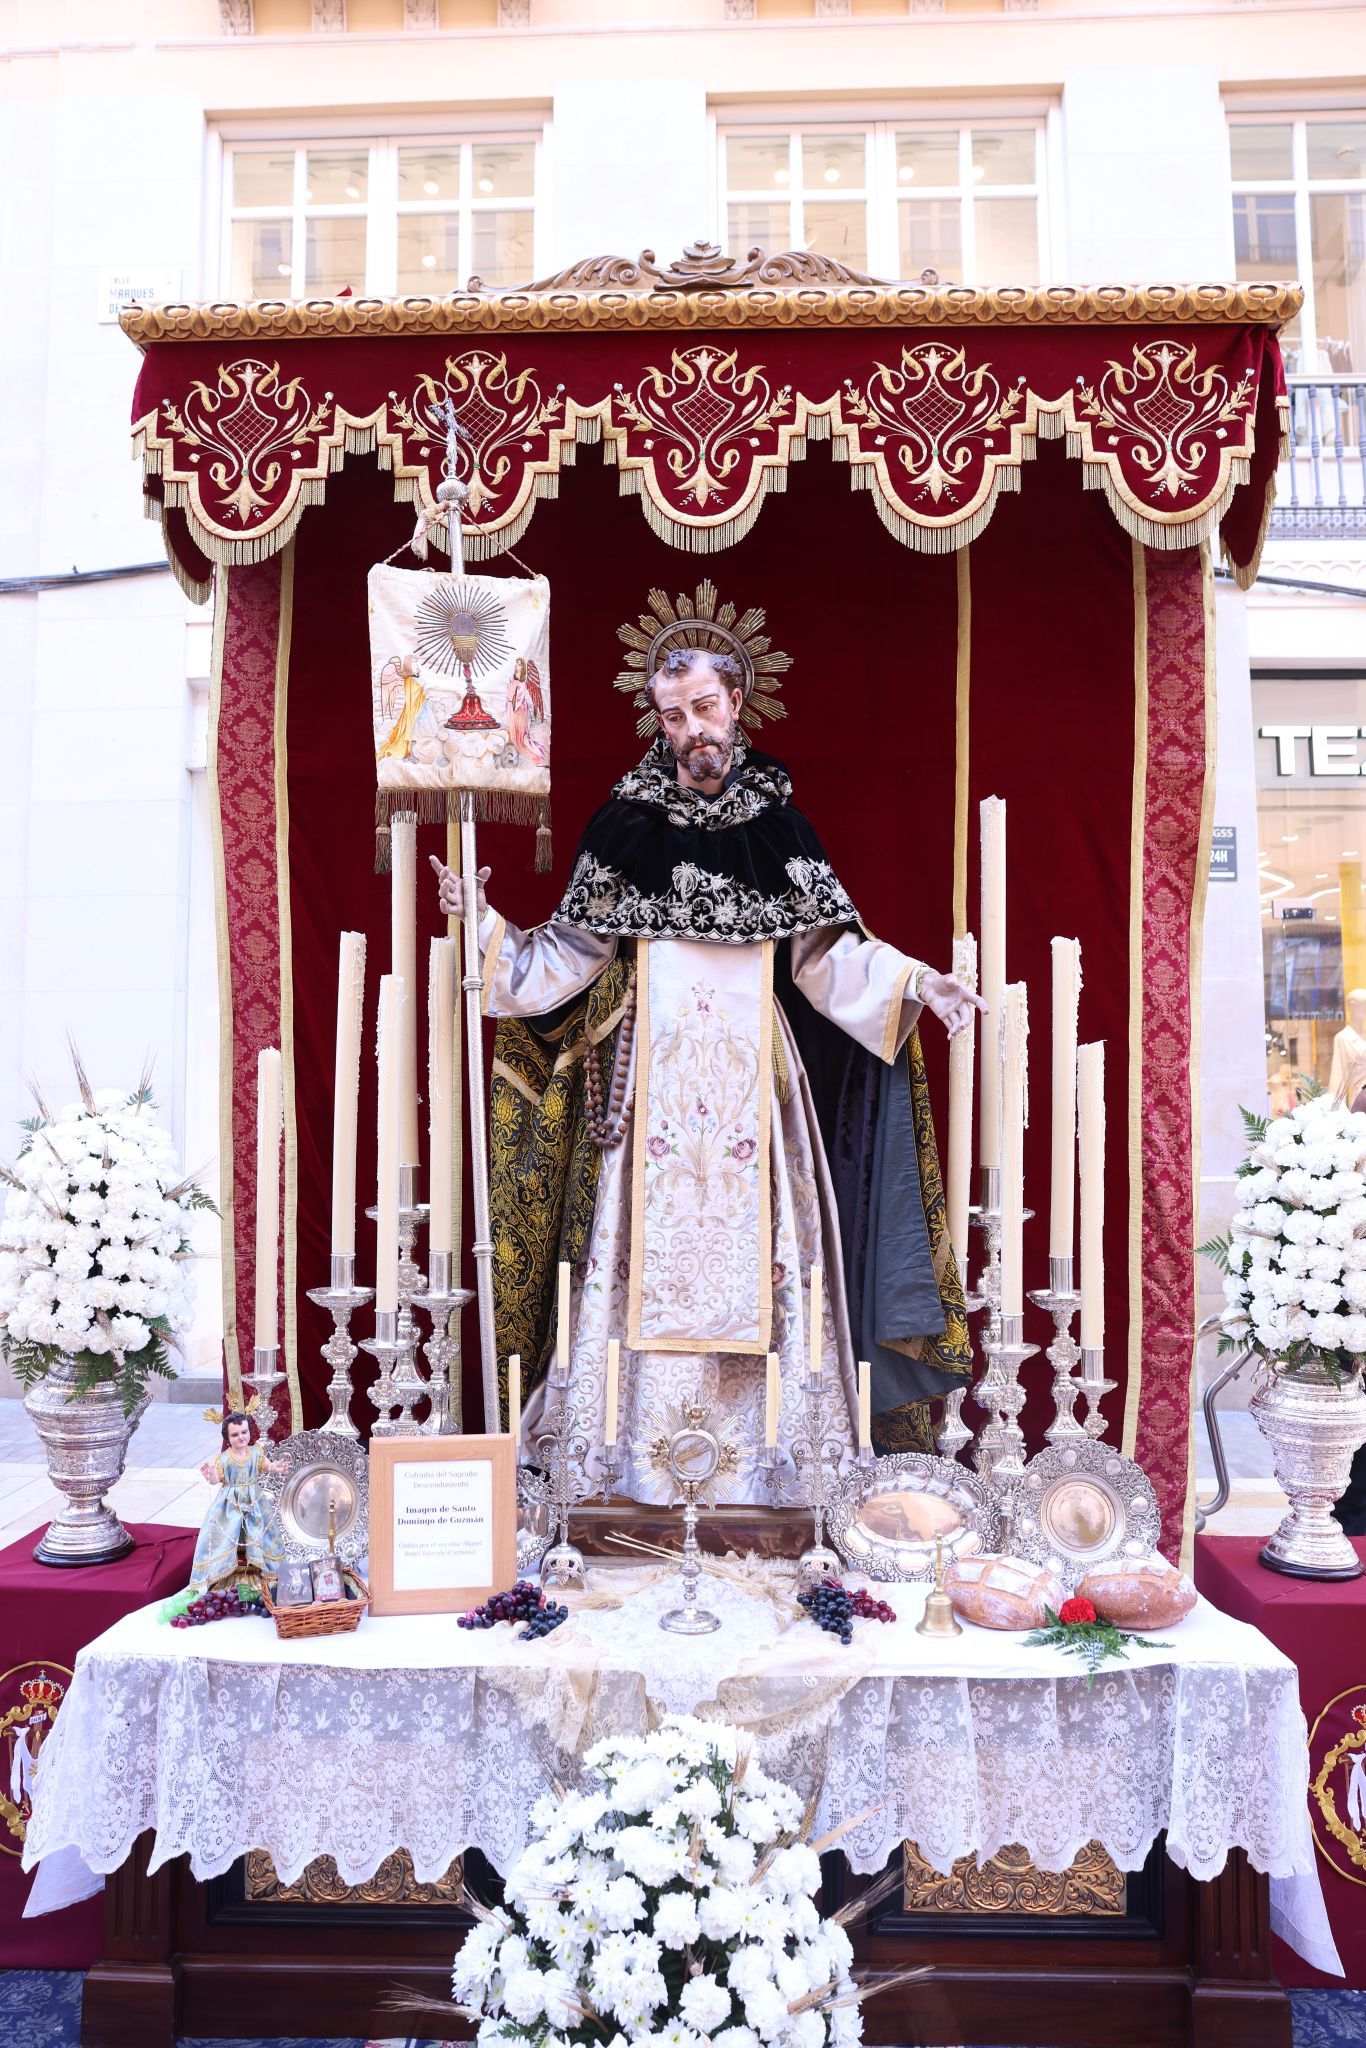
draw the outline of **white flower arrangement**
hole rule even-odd
[[[600,1742],[583,1760],[589,1789],[541,1799],[530,1812],[534,1838],[510,1870],[499,1909],[482,1908],[454,1963],[455,2003],[478,2025],[477,2042],[527,2044],[530,2048],[795,2048],[839,2048],[862,2040],[861,1989],[851,1978],[852,1946],[841,1918],[822,1919],[812,1899],[821,1877],[818,1847],[806,1841],[801,1800],[751,1762],[735,1729],[671,1716],[653,1734]]]
[[[169,1134],[152,1121],[149,1076],[133,1091],[93,1091],[72,1048],[81,1099],[54,1116],[34,1091],[40,1114],[24,1125],[25,1139],[15,1169],[0,1168],[7,1194],[0,1229],[0,1346],[26,1388],[42,1378],[62,1356],[76,1362],[76,1392],[113,1380],[130,1414],[152,1375],[174,1376],[166,1348],[189,1328],[192,1306],[187,1212],[214,1206],[192,1179],[180,1179]]]
[[[1218,1263],[1225,1276],[1221,1350],[1251,1349],[1268,1362],[1293,1371],[1308,1366],[1325,1368],[1334,1379],[1355,1372],[1366,1349],[1366,1117],[1325,1092],[1316,1092],[1283,1116],[1269,1119],[1242,1112],[1250,1150],[1237,1172],[1237,1205],[1228,1234],[1199,1248]]]

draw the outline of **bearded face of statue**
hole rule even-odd
[[[707,794],[716,794],[730,769],[734,756],[743,692],[731,682],[717,658],[701,652],[684,662],[676,652],[655,675],[651,693],[662,730],[675,758],[679,783]]]

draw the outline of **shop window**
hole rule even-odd
[[[1253,695],[1257,766],[1258,880],[1261,907],[1268,1085],[1273,1111],[1293,1106],[1299,1077],[1306,1076],[1353,1096],[1366,1085],[1366,703],[1366,674],[1307,675],[1254,677]]]

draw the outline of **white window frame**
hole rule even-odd
[[[728,209],[731,203],[786,203],[790,208],[792,247],[806,247],[806,192],[801,188],[801,137],[862,132],[865,139],[865,182],[861,191],[846,187],[838,196],[866,200],[868,234],[867,271],[894,280],[901,274],[899,202],[910,194],[897,178],[896,137],[906,131],[956,133],[958,144],[958,181],[951,186],[915,186],[915,197],[958,200],[962,275],[950,282],[976,282],[976,228],[974,200],[978,197],[1026,198],[1034,201],[1039,277],[1032,279],[991,279],[992,284],[1023,283],[1045,285],[1051,281],[1050,120],[1047,112],[1000,109],[993,112],[923,115],[913,108],[893,116],[871,119],[866,114],[840,120],[823,113],[820,119],[748,119],[728,114],[716,122],[717,238],[723,248],[729,247]],[[973,130],[1032,129],[1035,135],[1035,177],[1031,184],[980,185],[973,177],[972,134]],[[727,186],[726,146],[731,138],[785,136],[789,145],[789,184],[780,190]]]
[[[539,274],[544,135],[540,128],[462,124],[458,131],[386,129],[385,133],[326,132],[235,132],[221,137],[218,274],[220,291],[232,292],[233,228],[238,221],[289,219],[292,230],[290,278],[281,278],[279,296],[298,298],[310,295],[305,276],[308,220],[326,218],[364,218],[366,225],[365,276],[354,287],[369,296],[393,296],[397,291],[398,223],[400,216],[427,214],[458,216],[458,288],[462,288],[473,270],[474,224],[481,212],[520,211],[529,214],[532,228],[532,273]],[[291,205],[239,206],[233,204],[234,157],[267,148],[294,152]],[[311,150],[365,151],[369,160],[365,200],[323,204],[306,201],[307,154]],[[399,151],[423,147],[459,151],[459,195],[454,199],[399,200]],[[500,144],[532,145],[532,190],[526,198],[476,194],[473,188],[474,148]]]
[[[1254,111],[1228,110],[1231,187],[1233,197],[1290,195],[1293,199],[1296,278],[1303,288],[1304,300],[1299,319],[1298,353],[1303,374],[1333,375],[1331,364],[1317,370],[1319,358],[1318,326],[1313,268],[1311,199],[1321,196],[1366,194],[1366,179],[1311,179],[1308,166],[1309,128],[1322,122],[1355,117],[1366,121],[1366,103],[1306,110],[1264,108]],[[1287,179],[1241,179],[1232,176],[1232,129],[1254,127],[1286,127],[1291,127],[1291,177]]]

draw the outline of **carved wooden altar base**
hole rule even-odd
[[[1086,1852],[1063,1878],[1049,1878],[1016,1852],[1004,1852],[980,1875],[963,1864],[949,1879],[931,1871],[911,1850],[906,1856],[903,1886],[853,1932],[859,1974],[931,1964],[935,1974],[869,2002],[864,2025],[869,2043],[1013,2044],[1013,2048],[1230,2048],[1292,2048],[1290,2002],[1271,1974],[1268,1881],[1236,1850],[1217,1879],[1200,1885],[1156,1850],[1144,1870],[1121,1880],[1102,1854]],[[206,1884],[193,1881],[183,1858],[148,1876],[149,1833],[107,1884],[104,1953],[85,1981],[81,2048],[173,2048],[178,2035],[209,2039],[256,2034],[434,2034],[441,2024],[419,2000],[449,2001],[451,1958],[470,1917],[461,1907],[458,1871],[437,1885],[415,1886],[406,1857],[393,1858],[369,1885],[348,1889],[314,1865],[297,1886],[280,1886],[263,1857]],[[825,1912],[868,1884],[835,1854],[823,1858]],[[483,1897],[495,1896],[497,1880],[476,1853],[465,1859],[470,1885]],[[452,2013],[448,2038],[470,2037]]]

